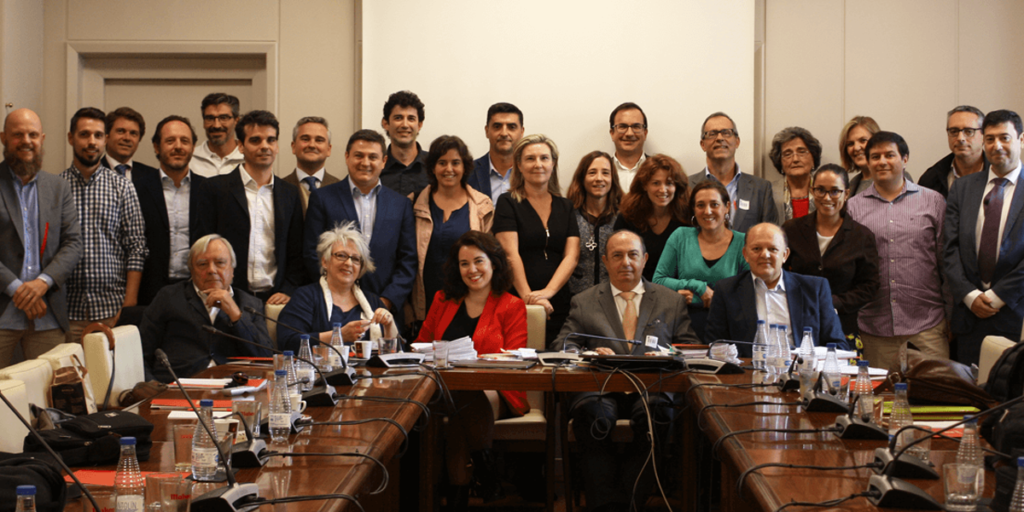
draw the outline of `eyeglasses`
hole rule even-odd
[[[781,156],[783,160],[787,160],[791,159],[796,156],[805,157],[811,152],[806,148],[802,147],[795,150],[788,150],[783,152]]]
[[[729,139],[733,137],[738,135],[737,131],[733,129],[723,129],[721,130],[715,130],[707,131],[703,133],[703,138],[706,140],[713,140],[717,139],[720,134],[724,139]]]
[[[218,116],[206,115],[203,116],[203,120],[206,122],[212,123],[215,121],[219,121],[222,123],[226,123],[234,118],[234,116],[226,114],[223,114]]]
[[[948,128],[946,131],[950,137],[958,137],[961,132],[968,138],[973,137],[981,128]]]
[[[833,189],[829,190],[822,187],[814,187],[812,191],[816,197],[822,198],[827,195],[834,199],[838,199],[846,190],[840,189]]]
[[[344,253],[332,253],[333,259],[337,262],[342,263],[350,261],[354,264],[361,264],[361,257],[357,255],[351,255]]]
[[[626,132],[628,129],[632,129],[633,133],[638,133],[646,129],[646,125],[638,123],[636,124],[617,124],[613,125],[613,128],[616,132],[621,134]]]

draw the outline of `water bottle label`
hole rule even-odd
[[[340,366],[341,364],[341,360],[339,356],[335,353],[332,351],[328,358],[329,364],[332,366]]]
[[[315,371],[311,368],[306,368],[299,372],[299,379],[307,379],[310,385],[312,385],[315,378]]]
[[[291,422],[290,414],[274,413],[276,414],[270,414],[269,421],[269,427],[272,429],[290,429],[291,427],[290,420]]]
[[[142,496],[130,495],[128,496],[118,496],[116,499],[116,512],[144,512],[144,499]]]
[[[204,448],[194,447],[192,451],[191,460],[193,468],[204,468],[215,467],[217,463],[218,454],[216,449],[212,448]]]

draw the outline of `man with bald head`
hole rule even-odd
[[[771,222],[754,225],[747,233],[743,254],[751,270],[719,281],[710,308],[704,340],[709,343],[717,340],[754,341],[758,320],[764,320],[767,324],[786,325],[790,346],[793,347],[806,328],[810,328],[816,345],[823,346],[828,343],[835,343],[842,348],[847,347],[839,319],[832,302],[832,295],[828,281],[820,277],[803,275],[783,271],[782,266],[790,253],[784,230]],[[750,345],[739,344],[738,349],[742,358],[751,356]]]
[[[32,110],[20,109],[10,113],[5,120],[0,139],[4,147],[4,159],[0,166],[0,286],[4,290],[0,297],[0,367],[7,366],[17,345],[21,344],[26,358],[35,358],[64,341],[66,332],[69,328],[65,282],[82,256],[82,243],[76,207],[68,184],[56,175],[41,171],[44,135],[39,117]]]

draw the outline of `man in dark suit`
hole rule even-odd
[[[622,230],[612,235],[608,240],[603,261],[608,270],[609,282],[599,284],[573,297],[569,315],[559,335],[548,348],[561,351],[565,338],[573,332],[619,339],[646,341],[638,345],[612,340],[598,340],[584,348],[566,341],[566,349],[585,349],[601,354],[641,354],[677,343],[698,343],[691,328],[686,304],[681,295],[665,287],[642,279],[642,272],[648,258],[642,239],[634,232]],[[576,438],[580,444],[586,498],[589,510],[626,510],[631,499],[637,503],[637,510],[642,509],[653,483],[653,472],[646,462],[652,449],[646,411],[649,407],[654,424],[654,450],[662,454],[675,412],[671,409],[672,394],[650,392],[645,405],[640,393],[577,393],[572,397],[570,413]],[[617,456],[609,436],[621,411],[629,415],[634,438],[624,458]],[[640,480],[634,491],[638,475]]]
[[[498,197],[509,189],[513,159],[514,144],[524,135],[523,113],[519,108],[509,103],[495,103],[489,107],[487,114],[487,122],[485,126],[485,134],[489,142],[489,152],[474,161],[474,169],[467,182],[469,186],[490,197],[493,203],[497,203]]]
[[[205,178],[191,172],[189,165],[191,161],[197,137],[188,118],[172,115],[160,121],[152,138],[153,147],[160,165],[160,170],[136,168],[131,177],[138,196],[146,226],[145,230],[149,254],[144,266],[138,301],[139,306],[148,305],[162,288],[169,284],[188,279],[187,257],[190,245],[199,238],[201,209],[204,201],[202,194]]]
[[[0,367],[7,366],[17,345],[21,345],[26,359],[36,358],[64,341],[69,327],[65,282],[81,258],[83,248],[77,212],[71,190],[66,181],[49,172],[40,172],[43,154],[42,147],[45,138],[39,117],[30,109],[13,110],[6,118],[0,138],[4,148],[4,159],[0,166],[0,288],[4,289],[0,297]]]
[[[835,343],[843,349],[846,345],[839,318],[833,306],[831,289],[826,279],[783,271],[782,266],[789,254],[785,233],[780,227],[770,223],[762,223],[751,228],[747,233],[743,254],[751,270],[719,281],[710,308],[705,335],[705,342],[709,343],[717,340],[754,341],[758,320],[786,326],[790,347],[795,346],[805,328],[811,328],[816,345],[823,346],[828,343]],[[740,357],[750,357],[750,345],[738,344]]]
[[[224,364],[233,356],[267,357],[271,355],[269,334],[263,320],[245,311],[248,306],[262,312],[264,306],[261,301],[237,287],[231,286],[236,259],[230,243],[224,237],[215,234],[202,237],[191,247],[188,258],[191,279],[166,286],[161,290],[145,312],[140,329],[146,378],[172,383],[173,378],[168,370],[156,360],[155,352],[159,347],[165,351],[176,374],[181,378],[196,374],[209,366],[212,360],[215,364]],[[202,330],[206,325],[267,347],[262,349]]]
[[[153,172],[157,169],[140,162],[132,161],[134,156],[145,133],[145,122],[142,115],[129,107],[121,107],[107,114],[105,120],[105,127],[107,139],[105,160],[104,165],[131,180],[135,171]]]
[[[1007,109],[989,112],[982,124],[985,152],[991,165],[988,172],[972,174],[955,181],[948,197],[944,228],[944,267],[954,299],[951,327],[957,338],[956,360],[965,364],[978,363],[982,339],[988,335],[1004,336],[1012,340],[1019,340],[1024,316],[1024,183],[1020,182],[1021,164],[1020,156],[1024,135],[1024,127],[1018,114]]]
[[[278,152],[279,125],[275,116],[268,111],[254,110],[241,117],[235,128],[245,162],[228,174],[210,178],[206,183],[206,203],[200,220],[201,234],[218,233],[231,242],[245,270],[235,274],[234,286],[245,290],[269,304],[285,304],[294,289],[305,283],[302,266],[302,244],[303,222],[300,196],[297,187],[273,176],[273,164]]]
[[[331,134],[326,119],[320,117],[308,116],[300,119],[293,130],[292,151],[296,158],[297,164],[296,170],[282,179],[298,187],[302,200],[303,216],[307,210],[310,191],[339,182],[336,177],[326,173],[325,164],[326,160],[331,154]]]
[[[985,114],[975,107],[963,105],[948,111],[946,132],[951,153],[936,163],[921,176],[918,184],[940,193],[944,198],[948,196],[949,190],[956,179],[979,172],[988,173],[989,165],[984,153],[981,125]]]
[[[319,279],[321,267],[316,248],[320,235],[337,224],[352,221],[368,240],[376,271],[361,278],[361,287],[379,296],[391,312],[400,318],[402,307],[412,288],[418,264],[412,203],[405,197],[381,184],[380,177],[385,162],[383,137],[375,131],[363,129],[354,133],[348,141],[345,154],[349,175],[340,182],[320,189],[311,194],[307,213],[303,252],[308,279]]]
[[[735,160],[735,154],[740,144],[740,138],[734,122],[729,116],[721,112],[717,112],[710,115],[702,125],[700,147],[706,152],[706,169],[688,176],[691,187],[706,179],[716,179],[725,186],[730,195],[731,209],[730,213],[732,229],[744,233],[753,225],[764,222],[780,224],[780,216],[775,202],[771,184],[767,180],[742,172]]]

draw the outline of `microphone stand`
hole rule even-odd
[[[855,416],[857,404],[861,397],[860,395],[855,395],[853,402],[850,406],[850,410],[848,415],[837,417],[835,425],[837,430],[836,435],[842,439],[873,440],[889,440],[888,432],[879,425]]]
[[[337,386],[353,385],[356,382],[355,369],[349,366],[345,357],[341,354],[339,350],[329,343],[324,343],[317,338],[317,343],[327,347],[336,353],[341,361],[342,368],[329,372],[323,377],[326,384]],[[313,340],[313,335],[283,323],[249,306],[244,306],[244,311],[271,321],[278,325],[301,335],[309,335]]]

